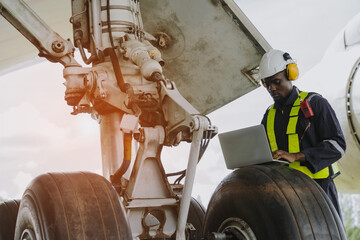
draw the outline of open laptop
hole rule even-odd
[[[225,159],[226,165],[228,169],[233,169],[245,166],[270,162],[275,162],[288,163],[290,162],[279,160],[273,159],[272,156],[271,151],[266,134],[265,129],[263,125],[258,125],[246,128],[228,132],[222,133],[218,135],[223,154]]]

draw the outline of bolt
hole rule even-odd
[[[163,36],[160,36],[159,39],[159,45],[162,47],[166,47],[166,41]]]
[[[170,46],[171,42],[171,37],[167,34],[163,32],[157,32],[156,34],[155,32],[155,37],[157,37],[158,45],[162,48],[166,48]]]
[[[57,53],[60,53],[64,51],[65,47],[64,43],[61,41],[56,40],[56,42],[55,40],[52,44],[52,50]]]

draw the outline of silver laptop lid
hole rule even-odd
[[[225,160],[227,168],[232,169],[250,165],[259,164],[273,161],[273,160],[269,144],[267,138],[264,126],[262,125],[258,125],[246,128],[228,132],[219,134],[220,143]]]

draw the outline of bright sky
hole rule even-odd
[[[0,113],[0,197],[7,198],[20,198],[28,182],[41,173],[52,171],[76,171],[85,170],[101,173],[101,161],[99,131],[98,124],[87,115],[70,116],[71,109],[64,100],[64,90],[61,65],[45,62],[1,76],[0,81],[3,91],[0,97],[1,108]],[[320,61],[326,49],[337,34],[352,17],[360,11],[360,3],[356,0],[272,0],[237,0],[239,6],[264,36],[272,47],[286,50],[297,60],[302,73],[308,70]],[[231,103],[209,115],[213,123],[218,126],[221,132],[228,131],[257,124],[261,121],[262,115],[271,100],[265,89],[259,88],[251,93]],[[199,196],[206,206],[214,189],[224,176],[229,173],[225,166],[218,140],[214,138],[199,164],[193,191],[194,198]],[[189,144],[182,143],[180,147],[176,148],[166,149],[163,154],[163,161],[166,168],[170,171],[182,170],[186,165],[187,155]]]

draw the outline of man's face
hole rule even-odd
[[[286,78],[285,71],[282,71],[278,73],[265,79],[265,85],[272,98],[277,101],[280,101],[284,99],[291,93],[292,89],[292,85],[290,81]]]

